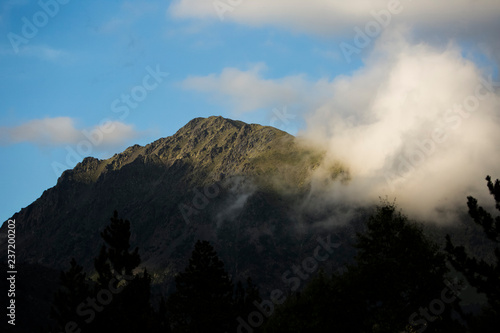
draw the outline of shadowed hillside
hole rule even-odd
[[[231,274],[238,276],[258,275],[261,282],[279,281],[281,273],[300,256],[315,246],[317,231],[300,228],[299,222],[311,220],[299,213],[300,205],[309,191],[311,174],[322,162],[323,152],[302,147],[293,136],[274,128],[216,117],[193,119],[171,137],[163,138],[145,146],[134,145],[106,160],[87,157],[73,169],[63,173],[54,187],[46,190],[39,199],[13,216],[17,223],[18,261],[59,270],[67,267],[72,256],[91,273],[93,254],[99,250],[100,240],[99,233],[107,221],[107,217],[116,209],[133,222],[131,242],[140,246],[142,262],[152,273],[155,282],[171,282],[173,275],[184,265],[196,239],[209,239],[219,251]],[[331,168],[331,179],[347,174],[338,165]]]

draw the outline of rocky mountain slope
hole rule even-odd
[[[339,164],[327,164],[322,151],[302,143],[292,136],[275,128],[215,117],[193,119],[172,136],[160,139],[145,146],[134,145],[106,160],[87,157],[73,169],[64,172],[54,187],[45,191],[40,198],[13,216],[16,221],[16,257],[19,268],[19,293],[20,313],[29,314],[36,310],[33,325],[47,317],[52,294],[57,285],[58,271],[67,269],[73,256],[92,276],[93,262],[102,244],[100,234],[116,209],[121,217],[131,221],[131,244],[139,247],[142,264],[152,274],[155,293],[167,294],[172,290],[173,276],[187,265],[193,246],[198,239],[207,240],[213,244],[234,282],[251,277],[257,283],[264,298],[274,289],[288,290],[284,280],[294,277],[303,286],[310,274],[294,272],[314,253],[321,239],[336,244],[335,248],[321,264],[328,272],[340,269],[355,253],[350,244],[355,231],[368,216],[363,208],[345,207],[343,203],[329,202],[322,205],[321,192],[313,192],[312,188],[338,181],[349,182],[349,171]],[[444,241],[443,229],[429,229],[430,235],[438,242]],[[462,240],[466,244],[477,231],[464,229]],[[349,220],[339,224],[322,223],[332,217]],[[0,248],[6,248],[6,238],[0,238]],[[0,230],[0,234],[6,234],[6,222]],[[0,256],[5,263],[6,249]],[[345,208],[350,214],[341,215]]]
[[[314,230],[301,231],[297,209],[309,191],[311,174],[322,163],[323,153],[314,149],[302,147],[293,136],[274,128],[216,117],[194,119],[172,136],[160,139],[143,147],[135,145],[105,161],[87,157],[73,169],[64,172],[54,187],[46,190],[39,199],[13,216],[17,222],[18,262],[34,264],[58,270],[66,268],[72,256],[91,273],[93,261],[102,243],[99,233],[109,221],[114,210],[132,223],[132,244],[139,247],[143,264],[153,273],[157,283],[169,282],[177,270],[184,268],[196,239],[206,239],[214,244],[232,275],[243,278],[254,275],[268,286],[280,278],[280,274],[290,265],[314,248],[318,235]],[[340,166],[330,166],[331,178],[346,177],[346,173]]]

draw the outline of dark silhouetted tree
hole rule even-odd
[[[500,325],[500,220],[500,216],[494,217],[482,207],[478,205],[478,201],[469,195],[467,204],[469,215],[477,225],[481,226],[487,238],[496,245],[495,252],[496,263],[489,263],[482,259],[474,258],[467,254],[463,246],[454,246],[449,235],[446,236],[447,243],[446,248],[451,262],[458,271],[462,272],[470,284],[477,288],[478,291],[487,294],[488,305],[484,310],[482,315],[478,317],[474,317],[463,313],[464,318],[467,320],[473,331],[478,332],[497,332]],[[493,183],[490,176],[486,176],[488,190],[495,200],[495,208],[500,211],[500,182],[498,179]]]
[[[234,293],[233,308],[238,315],[243,316],[255,310],[254,302],[261,302],[262,300],[259,293],[258,287],[253,283],[251,278],[249,277],[246,282],[246,289],[241,281],[238,282]]]
[[[369,219],[364,233],[358,233],[354,246],[358,251],[355,258],[356,264],[348,266],[347,272],[328,278],[321,274],[310,282],[300,294],[290,297],[269,321],[266,327],[266,332],[286,332],[295,331],[294,327],[301,326],[297,331],[326,332],[400,332],[411,327],[418,331],[439,332],[449,329],[455,332],[460,332],[460,326],[451,320],[452,306],[447,307],[439,316],[431,315],[432,319],[426,321],[419,312],[421,307],[426,307],[433,300],[441,297],[442,290],[446,287],[444,281],[447,271],[444,254],[440,253],[437,245],[429,241],[424,235],[421,227],[409,221],[407,217],[397,210],[395,204],[383,203]]]
[[[81,332],[152,332],[170,332],[164,304],[161,313],[155,313],[150,303],[150,294],[151,278],[145,269],[140,273],[135,273],[140,263],[138,248],[130,251],[130,221],[119,219],[116,210],[109,224],[101,234],[105,243],[94,261],[94,265],[97,276],[96,281],[87,280],[82,268],[73,258],[69,271],[62,273],[60,280],[61,286],[54,296],[51,314],[57,323],[57,329],[64,332],[68,331]],[[75,321],[76,325],[70,324]]]
[[[77,324],[75,325],[81,326],[82,318],[77,315],[76,309],[90,294],[89,286],[86,277],[86,275],[81,266],[77,264],[74,258],[71,261],[69,270],[60,274],[60,288],[54,295],[53,302],[51,308],[51,317],[57,322],[56,330],[62,332],[66,332],[66,324],[73,322]]]
[[[111,265],[111,266],[116,274],[131,275],[133,270],[139,266],[140,262],[140,257],[138,253],[138,246],[130,253],[130,222],[127,220],[119,219],[117,211],[114,211],[114,216],[110,219],[111,223],[101,232],[101,236],[107,245],[107,256]]]
[[[218,257],[214,249],[208,241],[202,241],[198,240],[192,253],[189,263],[184,272],[179,273],[175,278],[176,290],[169,298],[168,307],[174,332],[224,332],[229,331],[234,327],[235,319],[235,313],[232,308],[233,292],[232,282],[224,268],[224,264]]]
[[[107,249],[105,245],[103,245],[100,250],[99,254],[94,260],[94,267],[97,273],[97,284],[100,286],[107,286],[114,277],[107,253]]]
[[[118,218],[118,212],[115,211],[109,225],[101,232],[101,236],[105,242],[100,251],[99,255],[94,262],[95,269],[98,275],[94,295],[98,295],[104,290],[116,289],[120,291],[112,294],[112,300],[107,304],[102,305],[102,310],[95,316],[95,320],[91,324],[92,330],[103,332],[113,331],[128,332],[150,331],[153,327],[158,325],[150,301],[150,294],[151,278],[145,269],[140,273],[134,274],[140,263],[140,259],[137,246],[134,250],[130,250],[130,221]]]
[[[360,284],[364,286],[363,295],[369,315],[365,325],[381,332],[397,332],[410,324],[421,330],[421,326],[409,322],[410,315],[418,311],[420,307],[427,306],[433,299],[440,298],[442,290],[446,287],[444,283],[445,275],[448,271],[445,264],[445,255],[439,251],[439,247],[426,238],[421,227],[414,223],[410,222],[406,216],[399,212],[394,204],[386,204],[377,209],[376,213],[369,220],[367,224],[367,231],[363,234],[358,234],[358,239],[355,246],[358,250],[356,257],[357,266],[352,268],[349,275],[355,275]],[[449,324],[451,307],[447,307],[440,317],[431,321],[427,319],[427,324],[432,327],[429,332],[441,329]],[[426,319],[421,314],[417,318]]]
[[[286,300],[282,306],[277,306],[272,316],[265,325],[265,332],[350,332],[347,318],[343,318],[339,319],[341,313],[348,313],[343,303],[348,300],[353,295],[347,295],[343,298],[341,289],[336,289],[335,281],[322,272],[321,270],[318,275],[311,280],[306,286],[303,291],[290,296]],[[357,308],[353,309],[351,316],[363,317],[361,312],[362,308],[362,304]]]

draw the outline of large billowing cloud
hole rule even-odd
[[[316,144],[326,147],[332,160],[340,161],[351,169],[352,181],[348,186],[336,184],[328,191],[334,199],[346,199],[357,202],[368,202],[380,196],[396,197],[403,207],[414,216],[436,219],[450,219],[449,211],[454,212],[458,206],[465,208],[466,195],[476,195],[486,200],[487,194],[484,178],[488,174],[500,178],[500,156],[497,151],[500,140],[500,83],[493,81],[491,75],[484,73],[472,62],[463,58],[461,49],[451,44],[440,50],[424,44],[411,45],[401,35],[389,35],[379,40],[365,67],[352,75],[335,79],[330,100],[307,116],[308,127],[303,136],[313,139]]]
[[[56,118],[35,119],[14,127],[4,127],[0,129],[0,144],[5,145],[27,142],[41,146],[68,145],[77,145],[85,142],[86,145],[90,145],[98,150],[121,145],[132,139],[137,138],[140,134],[131,126],[118,121],[105,121],[100,124],[90,128],[78,129],[75,126],[75,121],[69,117],[54,117]]]
[[[184,83],[185,87],[212,93],[230,102],[236,110],[238,102],[243,110],[289,103],[299,103],[308,126],[299,136],[327,149],[329,161],[340,162],[349,167],[352,179],[348,186],[336,182],[330,187],[313,188],[334,200],[347,200],[361,204],[377,201],[379,196],[395,197],[402,207],[415,217],[450,220],[449,212],[465,206],[467,194],[489,200],[484,180],[487,174],[500,178],[500,158],[497,147],[500,140],[500,84],[470,60],[464,58],[460,47],[452,43],[442,47],[409,43],[404,34],[386,33],[377,42],[365,62],[365,66],[351,75],[312,81],[303,76],[286,77],[281,79],[266,79],[258,70],[242,71],[235,69],[224,69],[221,74],[188,79]]]
[[[203,77],[192,77],[184,81],[184,87],[208,93],[239,111],[263,108],[270,109],[277,105],[292,105],[301,110],[308,127],[298,135],[328,150],[327,158],[332,162],[340,162],[349,168],[352,179],[349,184],[314,182],[311,198],[322,198],[329,202],[346,201],[361,204],[377,201],[379,196],[395,198],[410,215],[426,219],[451,221],[457,207],[465,208],[467,194],[479,197],[484,204],[491,203],[484,181],[486,175],[500,178],[500,157],[497,146],[500,141],[500,84],[492,78],[500,63],[500,42],[497,35],[500,30],[500,3],[496,0],[419,0],[302,1],[288,0],[225,0],[217,1],[179,0],[170,7],[170,14],[177,17],[227,21],[254,27],[270,26],[296,32],[334,37],[346,60],[362,52],[363,66],[351,74],[313,81],[305,75],[286,76],[280,79],[266,79],[262,64],[248,71],[231,68],[224,69],[221,73]],[[318,177],[325,174],[319,169]]]

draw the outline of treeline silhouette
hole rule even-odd
[[[119,218],[116,210],[109,224],[101,234],[105,243],[94,261],[95,275],[91,278],[87,277],[81,266],[73,259],[69,270],[61,273],[59,290],[55,293],[50,315],[55,322],[51,332],[173,332],[227,332],[236,328],[234,321],[239,314],[250,311],[253,301],[261,301],[257,288],[249,278],[245,286],[239,281],[235,287],[224,268],[224,264],[218,257],[213,247],[206,241],[197,241],[188,265],[185,270],[175,277],[176,290],[166,301],[163,297],[155,310],[150,301],[151,278],[146,269],[135,273],[141,262],[137,247],[131,251],[130,246],[130,222]]]
[[[469,255],[463,246],[455,246],[450,236],[446,235],[446,247],[444,251],[426,237],[420,224],[411,221],[392,203],[384,201],[366,223],[366,231],[357,234],[353,245],[357,250],[354,263],[348,264],[342,273],[326,274],[322,270],[300,291],[290,293],[277,304],[262,301],[257,287],[249,278],[244,285],[240,280],[235,286],[210,242],[198,240],[185,270],[175,277],[175,292],[153,306],[150,300],[151,278],[146,269],[138,270],[141,262],[137,249],[130,249],[130,222],[119,218],[116,210],[109,224],[101,234],[104,244],[94,262],[95,273],[89,278],[73,258],[70,269],[60,274],[60,288],[54,296],[51,316],[54,322],[51,332],[237,332],[241,333],[262,332],[450,332],[497,332],[500,324],[500,216],[494,217],[479,205],[475,198],[468,197],[469,216],[482,228],[487,238],[496,244],[494,264]],[[460,304],[463,293],[473,287],[487,296],[487,301],[478,312],[466,312]],[[500,183],[498,179],[493,183],[488,175],[487,186],[496,203],[496,209],[500,211]]]

